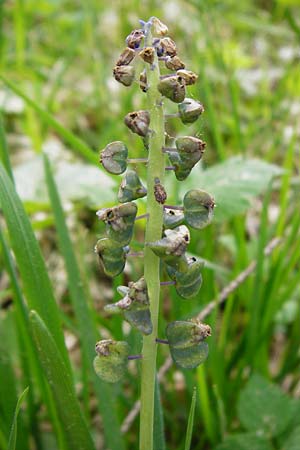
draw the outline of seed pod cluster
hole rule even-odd
[[[128,159],[128,148],[122,141],[113,141],[100,152],[100,162],[107,171],[114,175],[124,174],[118,190],[118,206],[100,209],[97,213],[98,218],[105,223],[105,235],[98,240],[95,248],[105,273],[111,277],[115,277],[123,271],[132,241],[138,208],[136,201],[147,196],[147,205],[154,204],[154,210],[163,213],[163,228],[158,230],[158,239],[144,244],[145,254],[153,261],[153,252],[160,260],[156,258],[156,263],[161,265],[164,273],[170,278],[179,297],[187,300],[194,299],[198,294],[202,284],[202,275],[203,263],[201,259],[188,256],[187,251],[190,240],[189,227],[200,230],[211,222],[214,208],[214,200],[207,192],[197,189],[190,190],[184,196],[182,206],[163,206],[167,199],[167,195],[163,180],[163,166],[152,175],[150,171],[153,154],[151,144],[156,138],[158,128],[162,143],[164,136],[161,127],[157,127],[156,118],[152,112],[163,107],[164,102],[169,100],[177,104],[179,118],[183,124],[193,124],[205,110],[200,102],[186,96],[190,86],[196,83],[197,75],[185,67],[185,63],[178,56],[176,43],[168,35],[168,28],[157,17],[152,17],[149,22],[142,22],[142,28],[133,30],[126,38],[126,46],[117,59],[113,72],[115,79],[127,88],[137,81],[141,90],[147,94],[149,102],[154,91],[155,102],[150,103],[149,111],[145,109],[129,112],[124,119],[124,123],[133,133],[142,138],[145,152],[150,148],[147,164],[148,177],[151,181],[151,192],[143,183],[136,168],[128,170],[128,165],[146,158]],[[116,288],[122,298],[104,307],[108,314],[121,314],[130,325],[144,335],[150,335],[157,328],[156,317],[151,317],[151,292],[152,280],[146,280],[143,274],[138,280]],[[177,365],[183,368],[193,368],[204,362],[208,354],[208,346],[205,340],[211,333],[210,327],[204,324],[181,320],[169,323],[166,329],[166,333],[172,358]],[[95,370],[99,377],[108,382],[118,382],[124,375],[129,354],[129,348],[126,342],[109,339],[96,343]],[[161,148],[160,159],[164,158],[166,152],[176,177],[180,181],[185,180],[204,154],[205,142],[193,136],[183,136],[175,138],[175,148]],[[149,85],[153,78],[157,80],[155,86]],[[151,77],[155,69],[157,77]],[[160,75],[160,68],[165,72]]]

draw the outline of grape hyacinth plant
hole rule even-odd
[[[177,54],[176,43],[168,36],[168,29],[159,19],[153,17],[147,22],[141,21],[142,28],[132,31],[125,41],[127,46],[118,59],[113,72],[115,79],[129,88],[136,80],[147,98],[147,109],[129,112],[124,119],[125,125],[143,139],[145,158],[128,159],[128,149],[125,143],[118,141],[109,143],[100,153],[100,162],[109,173],[117,175],[125,173],[120,185],[118,196],[119,205],[99,210],[96,215],[106,224],[106,234],[97,243],[95,248],[105,272],[109,277],[116,277],[124,270],[138,210],[135,200],[143,197],[147,198],[146,225],[144,248],[144,272],[141,278],[117,289],[122,299],[111,305],[106,305],[105,310],[111,313],[121,313],[129,324],[139,330],[143,337],[142,355],[130,356],[129,346],[125,341],[103,340],[96,344],[95,371],[101,379],[111,383],[118,382],[126,372],[128,359],[141,358],[140,450],[153,450],[154,391],[155,387],[157,346],[160,342],[168,343],[172,357],[177,366],[186,369],[195,368],[206,360],[208,353],[208,346],[205,340],[212,333],[209,325],[194,321],[180,320],[167,324],[165,340],[157,336],[159,316],[160,288],[165,284],[173,284],[179,296],[185,299],[193,298],[198,294],[202,281],[201,271],[203,264],[198,258],[188,257],[186,253],[190,239],[189,227],[200,230],[211,222],[214,208],[214,199],[203,190],[193,189],[185,194],[182,207],[166,205],[167,194],[164,187],[165,171],[170,168],[179,182],[186,180],[196,163],[202,159],[206,143],[193,135],[175,138],[175,147],[166,146],[164,102],[169,101],[178,104],[178,113],[174,115],[187,125],[196,121],[204,111],[203,104],[185,95],[188,87],[196,82],[197,76],[187,69]],[[130,167],[140,163],[147,164],[147,186],[143,184],[136,170]],[[163,268],[172,281],[164,282],[160,279]],[[172,167],[165,166],[167,157]]]

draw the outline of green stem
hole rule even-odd
[[[140,450],[153,450],[153,434],[154,400],[156,368],[156,363],[157,345],[156,341],[158,326],[158,321],[160,290],[160,259],[153,253],[151,249],[145,246],[144,255],[144,274],[148,289],[153,330],[152,334],[143,338],[141,385],[140,441]],[[150,115],[150,123],[151,133],[149,137],[149,156],[147,168],[147,212],[149,216],[146,227],[145,243],[155,241],[161,238],[163,221],[163,206],[155,201],[154,192],[155,177],[159,179],[162,184],[164,179],[165,159],[164,155],[161,150],[164,145],[164,122],[163,109],[161,101],[161,96],[157,89],[160,75],[159,67],[157,58],[155,58],[154,65],[151,67],[147,64],[147,78],[149,86],[147,93],[148,108]],[[151,33],[149,29],[146,38],[146,46],[151,45],[152,39]]]

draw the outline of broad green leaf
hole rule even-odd
[[[226,437],[223,443],[217,446],[214,450],[272,450],[272,447],[269,441],[265,437],[259,436],[253,433],[244,433],[242,434],[230,435]]]
[[[29,389],[29,387],[27,387],[22,393],[18,399],[15,411],[12,425],[8,444],[7,450],[14,450],[16,449],[17,429],[17,421],[20,409],[22,404],[25,399]]]
[[[192,435],[193,429],[194,419],[196,403],[196,396],[197,390],[194,386],[192,398],[189,415],[187,428],[185,444],[185,450],[190,450],[191,446]]]
[[[241,393],[238,402],[238,415],[242,424],[246,429],[268,437],[272,437],[277,436],[285,430],[293,419],[293,415],[294,409],[292,401],[281,391],[279,387],[269,382],[259,375],[253,375]]]
[[[108,445],[112,450],[123,450],[123,445],[116,413],[115,403],[113,393],[109,386],[101,382],[96,375],[93,368],[94,348],[98,335],[88,304],[79,269],[72,243],[66,224],[63,210],[61,202],[48,159],[44,155],[44,167],[47,185],[55,223],[60,251],[64,259],[68,278],[68,283],[71,299],[79,329],[83,350],[83,358],[87,358],[87,365],[89,369],[89,373],[94,385],[94,389],[102,417],[105,438]]]
[[[204,189],[214,197],[216,204],[214,220],[219,221],[223,221],[246,211],[255,197],[266,191],[269,183],[272,178],[281,174],[283,169],[275,165],[270,164],[258,159],[248,159],[240,156],[229,158],[229,159],[206,170],[195,168],[185,183],[184,189],[180,187],[182,194],[186,192],[187,188],[195,188]]]
[[[52,288],[44,261],[39,246],[32,230],[32,228],[23,206],[8,175],[1,164],[0,166],[0,201],[9,233],[10,239],[22,280],[24,293],[30,308],[36,310],[43,319],[51,331],[53,337],[59,349],[69,366],[69,360],[65,345],[58,308],[55,301]]]
[[[30,311],[30,326],[38,355],[40,360],[47,380],[54,397],[56,408],[62,424],[69,449],[88,450],[94,450],[94,445],[80,409],[79,403],[74,390],[72,377],[64,361],[48,328],[36,311]]]
[[[39,116],[45,123],[53,128],[75,151],[79,153],[83,156],[89,161],[94,164],[98,164],[98,155],[91,150],[83,141],[66,128],[60,123],[47,111],[40,107],[38,103],[31,99],[20,89],[13,83],[2,75],[0,75],[0,79],[16,94],[20,97],[39,114]]]

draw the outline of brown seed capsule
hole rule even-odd
[[[134,66],[129,66],[124,65],[120,66],[116,66],[113,71],[114,78],[119,82],[128,87],[129,86],[131,85],[134,79],[135,75]]]
[[[145,71],[144,71],[140,73],[139,81],[139,85],[141,89],[143,92],[147,92],[148,88],[147,80],[147,76]]]
[[[166,55],[173,57],[177,54],[177,50],[175,42],[170,38],[166,37],[160,40],[159,46],[162,50],[163,54]]]
[[[168,34],[168,27],[163,23],[156,17],[152,17],[152,22],[153,30],[154,34],[161,36],[166,36],[164,35]]]
[[[136,54],[136,53],[132,48],[126,47],[122,53],[120,55],[116,63],[116,66],[128,65],[134,58]]]
[[[177,72],[177,76],[183,79],[186,85],[191,85],[195,84],[198,78],[198,77],[194,72],[186,70],[178,70]]]
[[[154,191],[154,195],[157,202],[161,204],[164,204],[167,198],[167,195],[164,186],[161,184],[159,179],[157,177],[155,180]]]
[[[182,62],[178,56],[174,56],[174,57],[167,56],[165,60],[165,65],[168,69],[177,71],[178,70],[183,69],[185,68],[185,64]]]
[[[153,64],[154,60],[155,50],[154,51],[153,47],[145,47],[139,54],[142,59],[146,62],[150,64]]]
[[[129,113],[125,116],[124,121],[127,127],[131,129],[131,131],[139,135],[139,136],[146,137],[148,133],[150,121],[150,115],[148,111],[144,110],[139,110],[141,111],[136,111]]]
[[[184,100],[185,96],[185,85],[179,77],[175,76],[169,76],[160,80],[160,81],[157,86],[158,89],[160,93],[171,100],[176,103],[180,103]]]
[[[126,43],[128,47],[134,49],[139,48],[141,42],[144,37],[144,31],[141,29],[136,29],[138,30],[133,30],[127,37],[126,39]]]

